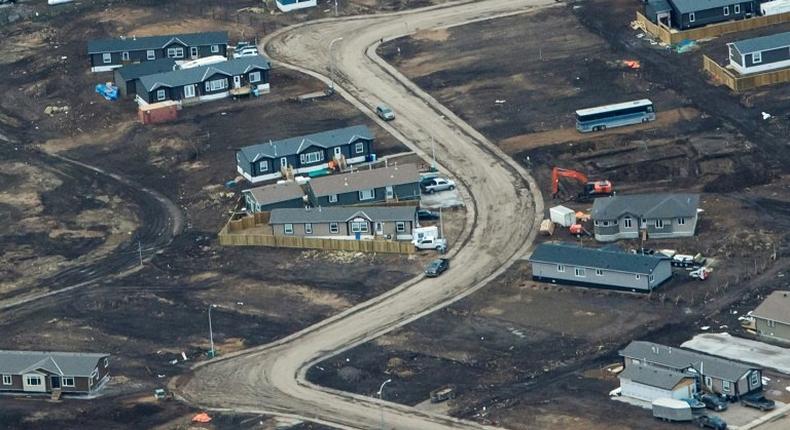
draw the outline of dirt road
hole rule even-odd
[[[387,428],[424,430],[454,428],[479,428],[483,426],[390,403],[381,404],[374,399],[313,386],[305,381],[305,373],[310,365],[403,325],[465,296],[484,286],[522,256],[533,240],[539,220],[543,215],[542,198],[534,182],[521,167],[477,132],[378,58],[374,50],[378,42],[421,29],[454,25],[555,3],[547,0],[493,0],[393,14],[319,21],[288,29],[271,35],[266,46],[269,55],[283,64],[297,64],[315,77],[329,73],[329,44],[333,42],[334,66],[340,93],[362,110],[372,116],[371,108],[384,101],[396,112],[397,120],[383,126],[426,160],[431,151],[431,141],[435,142],[438,163],[459,181],[469,209],[469,235],[452,250],[452,268],[438,279],[416,278],[380,296],[273,344],[221,358],[197,367],[192,375],[175,384],[185,400],[203,407],[228,409],[240,412],[265,412],[292,416],[344,428],[378,428],[384,419]]]

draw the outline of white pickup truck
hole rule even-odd
[[[445,238],[429,237],[424,237],[426,238],[415,240],[413,243],[416,248],[422,250],[436,250],[441,251],[446,250],[447,246],[447,242]]]

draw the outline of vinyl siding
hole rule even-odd
[[[559,283],[584,284],[608,288],[643,291],[645,292],[659,285],[671,277],[671,263],[667,260],[659,263],[653,274],[654,280],[652,284],[649,283],[649,274],[640,274],[638,280],[635,273],[628,273],[603,270],[603,276],[596,275],[595,268],[582,266],[564,265],[564,272],[558,271],[558,264],[537,262],[532,262],[533,278],[538,280],[555,281]],[[577,267],[585,267],[585,277],[579,277],[574,274]]]
[[[370,204],[386,201],[386,187],[374,188],[374,198],[367,200],[359,200],[359,191],[354,191],[345,193],[337,194],[337,202],[331,202],[329,196],[314,197],[311,192],[311,201],[314,206],[344,206],[362,204]],[[410,184],[405,184],[393,186],[393,199],[402,200],[410,200],[419,198],[420,194],[419,182]]]
[[[91,66],[95,67],[107,65],[115,65],[135,63],[149,61],[147,53],[148,50],[133,50],[129,51],[129,61],[122,61],[122,52],[111,52],[112,59],[111,63],[107,64],[103,63],[103,54],[90,54]],[[211,45],[202,45],[198,46],[198,58],[216,55],[227,56],[227,45],[223,44],[219,44],[219,53],[211,53]],[[154,49],[155,59],[167,58],[167,47],[184,47],[184,60],[189,60],[193,58],[190,55],[190,47],[186,47],[176,42],[162,49]]]
[[[786,47],[777,48],[769,50],[761,51],[761,62],[756,64],[753,61],[752,53],[745,55],[745,67],[762,66],[768,64],[781,62],[790,59],[790,47]]]
[[[657,228],[655,225],[656,219],[646,219],[646,229],[649,237],[654,238],[670,238],[689,237],[694,235],[698,218],[696,214],[693,217],[685,218],[685,224],[679,224],[677,218],[667,218],[663,219],[663,228]],[[619,240],[620,239],[635,239],[639,238],[639,229],[636,227],[641,223],[641,219],[632,216],[632,228],[626,228],[622,217],[615,222],[609,219],[610,225],[606,227],[599,225],[594,225],[594,231],[595,239],[602,242]],[[595,220],[600,223],[605,220]]]
[[[774,327],[769,326],[769,320],[758,317],[755,317],[755,327],[760,336],[770,339],[788,343],[790,343],[790,325],[785,324],[780,322],[776,322]]]
[[[735,1],[729,5],[729,15],[724,15],[724,11],[723,7],[718,7],[694,12],[695,17],[695,21],[691,23],[688,13],[681,14],[679,21],[675,20],[675,25],[681,29],[685,29],[694,28],[725,21],[745,18],[747,14],[754,12],[754,2],[739,2]],[[740,5],[740,13],[735,14],[734,5]],[[673,16],[678,17],[677,12]]]
[[[338,233],[330,233],[330,223],[312,223],[313,234],[305,234],[304,223],[293,223],[293,234],[285,234],[284,229],[284,224],[278,224],[272,225],[272,230],[274,235],[282,236],[309,237],[318,237],[322,236],[327,237],[335,236],[342,238],[355,235],[351,231],[350,223],[338,222]],[[410,235],[413,228],[413,221],[403,221],[405,224],[405,231],[397,233],[397,222],[383,222],[383,235],[392,235],[393,239],[397,235]],[[372,236],[375,232],[375,222],[369,222],[368,232],[362,234]]]

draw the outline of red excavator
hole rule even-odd
[[[614,194],[614,188],[612,183],[608,180],[590,181],[586,175],[580,172],[564,168],[554,167],[552,171],[552,197],[557,198],[559,191],[559,181],[560,177],[564,177],[573,179],[584,184],[584,190],[577,195],[577,200],[582,201],[591,199],[597,197],[609,196]]]

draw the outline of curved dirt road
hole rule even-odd
[[[518,12],[540,5],[553,4],[552,0],[490,0],[395,14],[319,21],[287,29],[271,36],[266,51],[285,66],[298,63],[297,68],[320,78],[328,69],[327,47],[330,41],[343,37],[335,43],[334,50],[341,94],[371,116],[370,108],[383,100],[394,109],[398,118],[386,128],[420,155],[429,154],[433,137],[443,167],[451,172],[462,183],[470,217],[467,240],[455,246],[451,269],[439,278],[430,279],[418,277],[389,292],[272,344],[230,355],[196,366],[192,374],[175,383],[177,390],[187,401],[207,408],[291,416],[344,428],[379,428],[382,410],[388,428],[423,430],[458,428],[481,429],[481,425],[415,410],[407,406],[385,402],[383,409],[375,399],[314,386],[304,380],[305,372],[313,363],[374,338],[461,298],[484,286],[521,256],[531,243],[543,211],[542,198],[533,181],[524,170],[482,136],[375,56],[376,43],[417,29],[452,25],[502,14]]]

